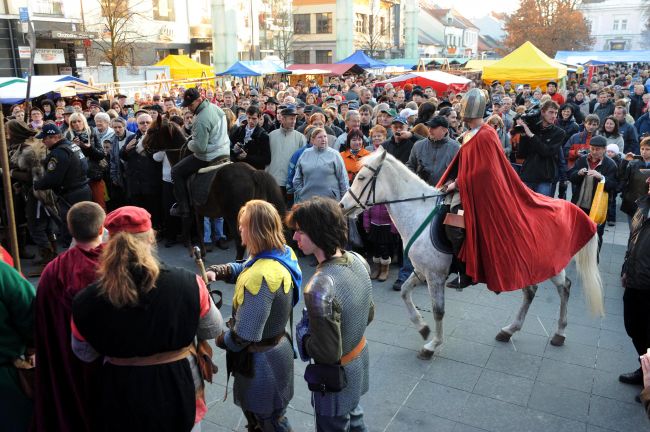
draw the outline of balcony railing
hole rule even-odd
[[[37,0],[30,4],[31,12],[37,15],[50,15],[63,16],[63,2],[60,0]]]

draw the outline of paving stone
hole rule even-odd
[[[423,375],[427,369],[431,366],[431,362],[418,359],[415,352],[410,350],[398,347],[390,346],[385,351],[382,357],[376,362],[374,367],[384,371],[398,371],[402,374],[419,377]]]
[[[638,356],[635,351],[614,351],[602,348],[598,348],[597,354],[596,369],[612,372],[618,375],[619,374],[632,371],[638,368],[639,366]]]
[[[425,373],[424,379],[440,384],[462,390],[468,391],[472,391],[481,374],[482,369],[479,367],[441,357],[434,356],[431,366]]]
[[[541,365],[537,380],[549,384],[585,392],[590,392],[593,381],[594,369],[581,366],[568,364],[550,359],[544,358]]]
[[[493,348],[492,346],[456,338],[450,337],[442,347],[442,349],[439,355],[446,358],[482,367],[485,366]]]
[[[487,431],[485,429],[481,429],[461,423],[457,423],[453,431],[454,432],[483,432]]]
[[[589,423],[602,427],[611,429],[618,432],[644,431],[648,431],[648,420],[644,411],[639,404],[634,402],[627,403],[592,395],[589,413]]]
[[[528,402],[528,407],[532,409],[546,412],[555,415],[572,419],[583,422],[587,420],[590,400],[590,394],[537,381],[534,385],[530,398]]]
[[[397,414],[386,430],[388,432],[421,431],[454,432],[456,423],[447,419],[412,409],[408,407],[403,407]]]
[[[604,397],[618,400],[622,402],[630,403],[634,402],[634,398],[639,394],[642,389],[641,386],[632,385],[621,383],[617,377],[621,374],[596,370],[594,377],[594,381],[591,392],[592,394]]]
[[[470,393],[427,381],[423,380],[418,385],[409,397],[405,405],[412,409],[442,417],[454,421],[458,420],[465,403],[470,396]]]
[[[534,381],[528,379],[504,373],[485,369],[481,375],[474,389],[473,393],[493,398],[502,401],[513,403],[519,405],[526,406],[532,390]]]
[[[600,331],[598,348],[602,348],[614,351],[628,351],[635,352],[631,339],[625,333],[616,331],[601,329]]]
[[[541,357],[508,350],[494,349],[486,366],[487,369],[498,371],[534,380],[537,376],[542,361]]]
[[[547,345],[543,357],[549,358],[567,363],[588,367],[595,367],[597,347],[595,346],[584,345],[574,341],[571,343],[567,342],[564,346],[557,347],[550,344]]]

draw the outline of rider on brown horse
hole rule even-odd
[[[192,127],[192,134],[186,147],[194,154],[189,155],[173,166],[171,174],[174,185],[174,193],[177,203],[170,211],[171,216],[189,217],[190,207],[186,182],[188,177],[218,158],[230,155],[230,143],[227,132],[227,123],[224,112],[218,107],[202,97],[196,88],[190,88],[185,92],[182,104],[183,107],[187,107],[195,115]]]

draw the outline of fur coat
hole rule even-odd
[[[47,149],[40,139],[31,138],[21,144],[17,147],[11,155],[10,160],[12,168],[11,175],[19,184],[22,191],[26,196],[30,193],[47,208],[48,212],[53,215],[58,215],[55,194],[50,190],[41,190],[37,191],[33,189],[33,183],[42,178],[45,173],[44,162],[47,155]]]

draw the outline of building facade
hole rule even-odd
[[[315,64],[332,63],[337,58],[343,58],[353,53],[336,53],[337,36],[340,31],[350,31],[350,29],[338,28],[340,20],[337,19],[337,2],[333,0],[294,0],[292,12],[293,30],[293,57],[292,62],[301,64],[310,63]],[[362,49],[373,58],[387,58],[395,47],[395,40],[399,41],[400,30],[400,5],[398,1],[371,0],[357,0],[352,2],[352,24],[353,50]]]
[[[420,55],[424,57],[459,57],[472,58],[478,56],[479,28],[463,16],[457,10],[440,8],[427,2],[421,2],[420,6],[421,12],[418,17],[418,23],[420,31]],[[433,41],[432,45],[424,45],[427,40]]]
[[[579,7],[591,25],[591,35],[594,39],[593,50],[634,50],[645,49],[642,45],[642,33],[646,21],[643,17],[642,11],[648,7],[644,0],[583,0]]]

